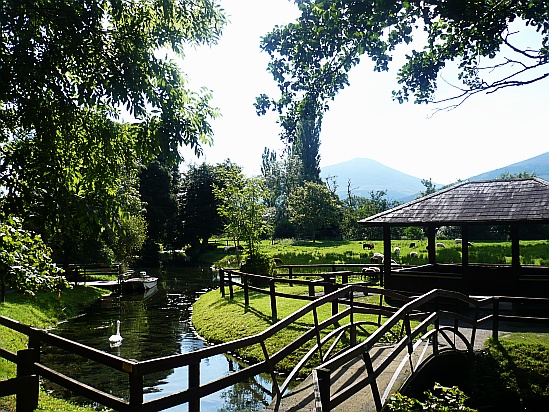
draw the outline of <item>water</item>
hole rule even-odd
[[[158,287],[146,294],[115,295],[103,298],[87,309],[84,315],[59,325],[51,332],[86,345],[128,359],[144,360],[190,352],[208,345],[196,335],[191,323],[192,304],[200,294],[218,284],[214,274],[207,269],[193,268],[164,269],[161,273],[148,270],[148,274],[159,277]],[[55,348],[45,347],[41,359],[46,365],[105,392],[128,399],[129,391],[127,375],[88,361],[76,355],[72,356]],[[204,398],[201,402],[201,412],[255,411],[262,409],[270,403],[272,383],[268,375],[261,375]],[[145,376],[145,401],[179,391],[187,387],[188,372],[186,367]],[[241,368],[239,361],[228,355],[220,355],[203,360],[201,371],[201,382],[205,383]],[[89,404],[85,399],[81,399],[52,384],[45,382],[45,386],[58,396]],[[109,343],[109,337],[116,333],[116,320],[121,320],[120,333],[124,340],[119,346]],[[188,411],[187,404],[170,409],[170,411]]]

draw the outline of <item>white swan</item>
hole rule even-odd
[[[109,338],[109,341],[113,343],[120,342],[123,340],[122,336],[120,334],[120,320],[117,320],[117,331],[115,335],[111,335]]]

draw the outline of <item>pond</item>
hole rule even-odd
[[[208,345],[195,332],[191,323],[192,305],[199,295],[219,284],[216,275],[207,268],[169,268],[161,271],[147,270],[148,274],[159,277],[158,286],[148,293],[113,295],[103,298],[88,308],[83,315],[57,326],[52,332],[66,338],[127,359],[145,360],[198,350]],[[41,359],[44,364],[83,382],[111,394],[129,399],[129,390],[127,375],[88,361],[76,355],[71,356],[55,348],[44,347]],[[247,381],[201,399],[201,412],[220,411],[254,411],[264,409],[271,401],[272,382],[269,375],[259,375]],[[177,392],[187,387],[187,368],[178,368],[169,371],[145,376],[145,401]],[[239,369],[242,363],[229,355],[219,355],[204,360],[201,370],[201,382],[205,383]],[[56,385],[44,381],[44,386],[57,396],[71,399],[79,403],[90,404],[87,400],[76,397]],[[119,347],[110,343],[108,338],[116,332],[116,320],[121,320],[120,333],[123,339]],[[186,404],[168,410],[173,411],[188,411]]]

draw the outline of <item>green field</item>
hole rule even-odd
[[[362,264],[370,262],[370,258],[376,253],[383,253],[383,241],[315,241],[298,241],[287,239],[273,242],[269,241],[262,241],[262,250],[269,255],[282,259],[284,264],[296,264],[357,263]],[[482,241],[473,243],[469,248],[469,260],[471,264],[477,263],[492,264],[511,264],[511,242]],[[402,265],[419,265],[428,263],[427,241],[394,240],[391,245],[391,250],[398,246],[401,250],[400,257],[392,254],[392,258]],[[549,266],[549,241],[520,241],[521,265],[534,265]],[[461,263],[461,244],[457,244],[454,240],[436,240],[445,245],[444,249],[438,246],[436,259],[437,263]],[[205,259],[215,262],[216,266],[234,267],[237,261],[237,255],[223,253],[223,246],[226,241],[218,241],[219,246],[215,252],[209,252]],[[373,243],[374,249],[369,250],[363,249],[363,243]],[[418,258],[409,257],[411,252],[417,252]],[[413,241],[416,247],[409,247]]]

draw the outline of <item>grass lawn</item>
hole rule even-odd
[[[367,241],[374,245],[373,250],[363,249],[363,245],[366,241],[332,241],[320,240],[315,242],[309,241],[295,241],[290,239],[278,240],[273,244],[269,241],[262,241],[262,251],[272,256],[282,259],[284,264],[332,264],[355,263],[360,264],[369,263],[374,253],[383,253],[383,241]],[[469,260],[471,264],[477,263],[494,264],[511,264],[511,242],[487,241],[478,241],[469,247]],[[399,247],[401,251],[400,256],[391,255],[401,265],[419,265],[428,263],[427,240],[392,240],[391,249]],[[545,240],[537,241],[520,241],[521,265],[538,265],[549,266],[549,242]],[[437,248],[437,255],[436,259],[438,263],[461,263],[461,244],[457,244],[454,240],[437,240],[438,243],[444,244],[444,248]],[[236,267],[238,259],[243,257],[232,254],[225,254],[221,246],[214,252],[210,252],[203,256],[205,260],[211,262],[220,267]],[[419,257],[410,257],[410,252],[416,252]],[[226,243],[223,241],[218,241],[219,245]],[[415,247],[409,247],[413,241]]]
[[[58,299],[57,292],[45,293],[39,293],[34,297],[11,293],[6,296],[6,303],[0,303],[0,315],[16,320],[25,324],[43,329],[53,326],[60,321],[76,316],[84,307],[97,299],[106,292],[100,289],[85,287],[78,287],[73,289],[69,289],[61,291],[61,299]],[[41,390],[39,397],[39,406],[37,410],[46,411],[90,412],[96,409],[81,407],[52,397]],[[27,347],[28,340],[26,336],[0,325],[0,347],[13,352]],[[16,365],[0,357],[0,380],[16,377]],[[15,411],[15,395],[11,396],[0,397],[0,410]]]
[[[235,288],[234,300],[221,297],[219,290],[213,290],[204,294],[195,302],[193,309],[192,322],[198,333],[209,341],[215,343],[231,341],[260,333],[272,325],[270,299],[269,295],[251,291],[249,308],[245,309],[243,291],[239,288]],[[315,324],[312,312],[301,318],[269,339],[265,341],[268,353],[272,354],[296,339]],[[277,309],[279,320],[293,313],[309,303],[308,301],[285,298],[277,298]],[[289,372],[300,358],[316,343],[314,339],[275,366],[277,370],[283,372]],[[260,344],[241,350],[238,355],[252,362],[262,361],[264,357]],[[279,285],[276,291],[291,294],[307,294],[307,286],[285,286]],[[327,304],[320,307],[318,311],[319,322],[329,318],[331,314],[331,304]],[[377,322],[377,315],[355,315],[355,321],[368,321],[373,323]],[[360,298],[361,302],[377,304],[379,299],[376,295]],[[373,332],[377,327],[368,325],[366,329],[369,333]],[[349,323],[349,318],[343,318],[339,324]],[[309,373],[311,369],[311,365],[303,370],[305,375]],[[323,331],[323,335],[334,329],[330,328]],[[363,334],[358,338],[365,339],[367,335]]]

